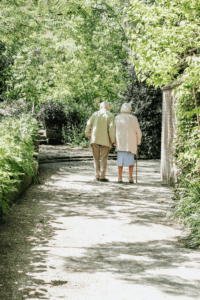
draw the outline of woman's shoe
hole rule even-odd
[[[123,183],[122,178],[118,178],[118,183]]]
[[[129,177],[129,183],[134,183],[134,182],[133,178]]]

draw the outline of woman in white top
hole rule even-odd
[[[137,145],[141,144],[141,139],[142,135],[137,118],[130,114],[132,109],[131,104],[127,103],[124,103],[121,108],[121,113],[115,118],[116,128],[116,134],[117,156],[117,162],[119,175],[118,182],[122,182],[122,174],[124,166],[129,166],[129,183],[134,183],[133,178],[134,160],[134,156],[137,152]]]

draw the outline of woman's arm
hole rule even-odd
[[[137,141],[137,145],[139,145],[141,143],[142,133],[140,129],[140,128],[137,117],[135,117],[135,125],[134,123],[135,130]]]

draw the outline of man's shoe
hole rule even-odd
[[[133,178],[129,177],[129,183],[134,183],[134,182]]]
[[[118,178],[118,183],[123,183],[122,178]]]
[[[100,177],[99,181],[104,182],[109,182],[109,179],[105,178],[101,179]]]

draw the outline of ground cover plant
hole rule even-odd
[[[20,182],[20,175],[33,175],[34,161],[33,157],[34,155],[34,151],[33,140],[34,140],[38,130],[38,126],[36,121],[31,117],[26,115],[19,118],[13,118],[11,117],[3,118],[0,123],[0,207],[5,214],[9,205],[9,201],[7,195],[11,192],[16,191],[16,184]]]

